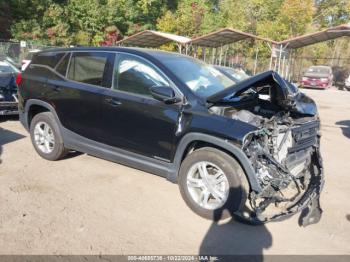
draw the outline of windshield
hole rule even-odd
[[[315,73],[324,74],[328,74],[330,73],[330,69],[326,67],[311,67],[306,71],[309,73]]]
[[[213,67],[199,60],[193,58],[182,56],[175,57],[171,56],[172,57],[166,57],[161,61],[181,80],[197,95],[201,97],[206,98],[218,92],[235,84],[235,82]]]
[[[9,63],[4,61],[0,61],[0,73],[16,73],[20,71],[15,67]]]
[[[239,81],[241,81],[249,77],[243,70],[230,68],[222,67],[222,70],[229,74],[233,77]]]

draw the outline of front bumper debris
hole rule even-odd
[[[18,109],[18,102],[0,102],[0,115],[17,115],[19,114]]]
[[[285,219],[301,211],[301,213],[298,221],[299,225],[305,227],[312,224],[318,223],[320,220],[323,212],[320,205],[320,194],[323,188],[324,183],[324,179],[322,159],[320,155],[319,148],[317,148],[315,153],[312,158],[312,175],[310,183],[308,188],[304,194],[299,201],[285,211],[281,213],[268,217],[264,216],[262,213],[257,212],[255,217],[253,217],[251,222],[255,224],[260,224],[265,222],[274,221],[280,221]],[[255,196],[253,191],[251,198]]]

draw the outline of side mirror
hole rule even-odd
[[[167,86],[154,86],[150,88],[151,93],[154,98],[167,104],[171,104],[175,103],[180,102],[180,100],[176,95],[174,91],[171,87]]]

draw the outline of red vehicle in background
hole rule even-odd
[[[328,66],[310,66],[302,78],[301,85],[299,86],[303,87],[316,88],[324,89],[329,88],[332,86],[333,82],[333,75],[332,68]]]

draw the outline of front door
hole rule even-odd
[[[104,124],[104,136],[105,142],[109,145],[158,159],[169,161],[175,137],[176,124],[179,117],[180,105],[178,104],[168,105],[160,101],[156,100],[151,96],[150,87],[157,85],[163,86],[165,85],[170,86],[169,82],[159,69],[144,59],[137,56],[126,54],[117,54],[115,63],[113,84],[111,89],[105,91],[102,103],[102,117]]]

